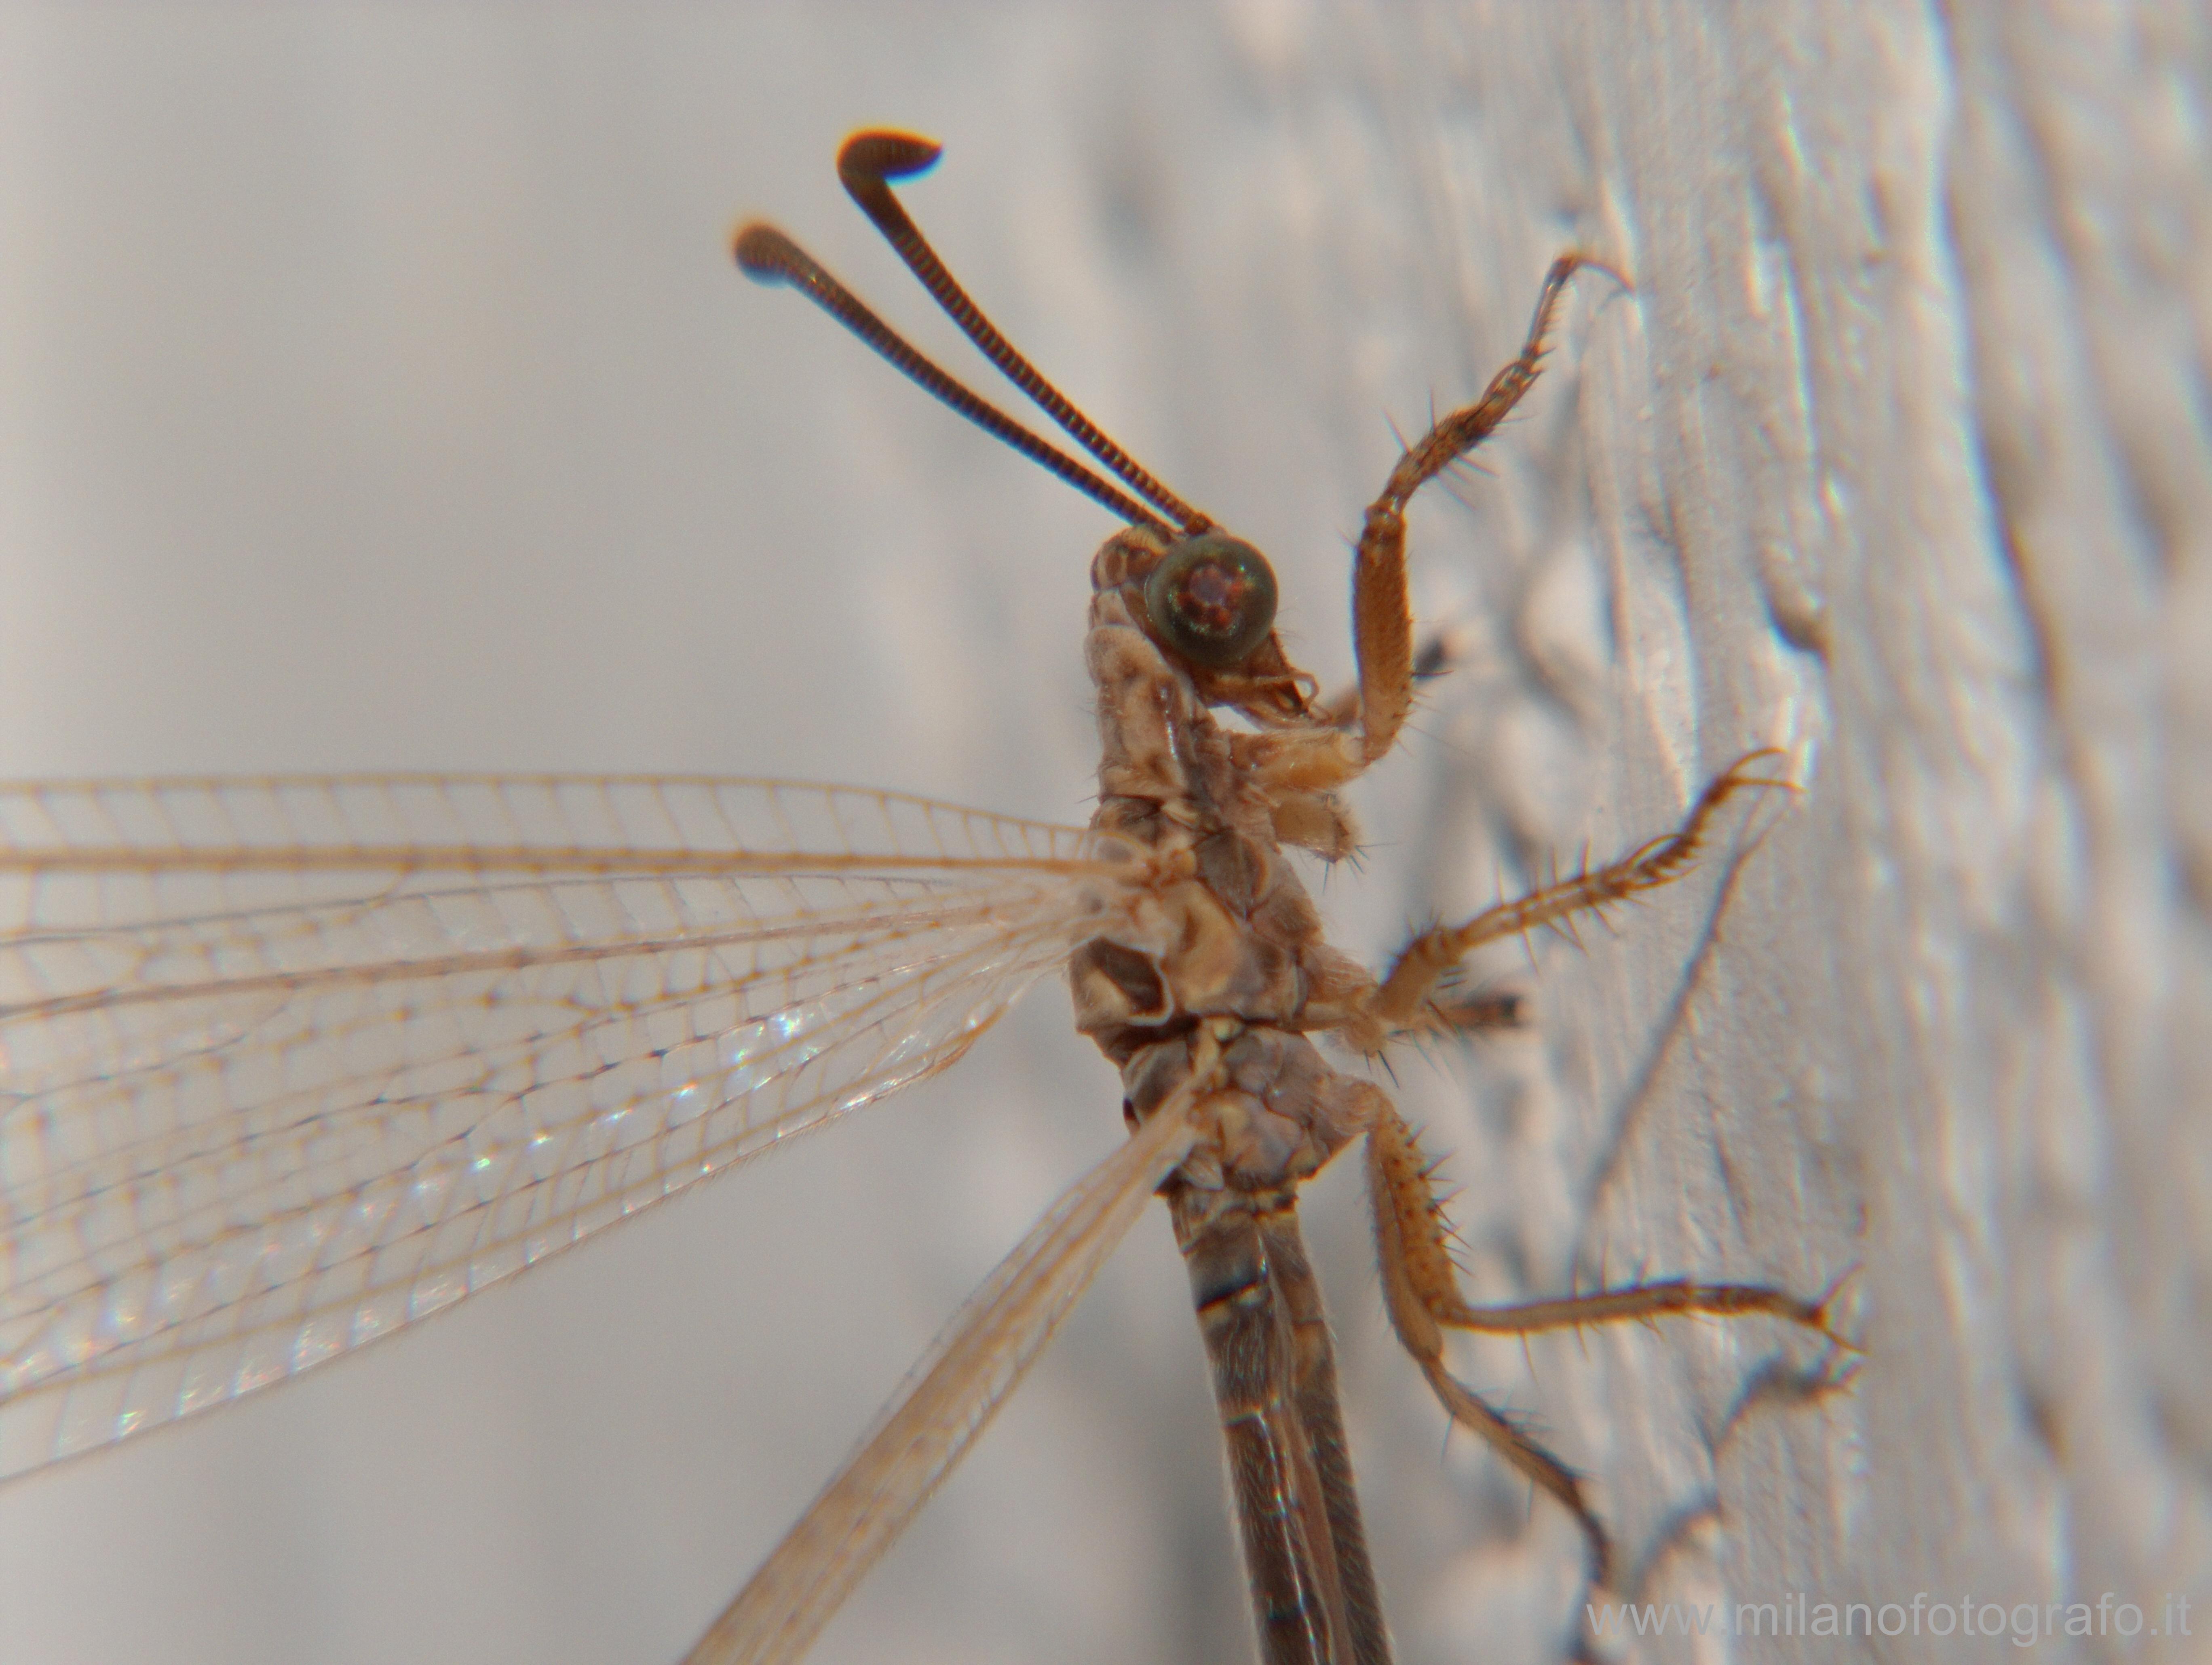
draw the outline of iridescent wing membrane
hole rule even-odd
[[[871,790],[726,780],[391,777],[12,786],[0,794],[0,1479],[230,1400],[430,1314],[676,1190],[947,1065],[1079,935],[1103,864],[1086,859],[1084,833]]]

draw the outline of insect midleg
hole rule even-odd
[[[1522,996],[1511,990],[1480,990],[1455,992],[1451,996],[1432,1002],[1431,1009],[1446,1029],[1462,1034],[1519,1028],[1525,1021]]]
[[[1747,754],[1710,784],[1678,829],[1599,868],[1589,869],[1486,910],[1461,925],[1431,929],[1416,935],[1401,953],[1370,1002],[1366,1012],[1389,1032],[1419,1027],[1438,980],[1477,946],[1542,927],[1671,882],[1685,875],[1703,845],[1711,819],[1735,793],[1753,789],[1790,790],[1790,782],[1747,772],[1751,765],[1779,754],[1770,748]]]

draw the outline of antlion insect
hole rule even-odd
[[[735,251],[755,277],[794,284],[926,389],[1124,519],[1094,557],[1087,650],[1103,747],[1098,809],[1087,830],[1024,822],[878,791],[750,780],[404,776],[30,784],[0,789],[0,1478],[217,1406],[416,1321],[684,1185],[951,1063],[1030,982],[1066,966],[1079,1024],[1121,1071],[1130,1141],[1068,1191],[969,1302],[864,1443],[690,1656],[701,1662],[795,1658],[987,1422],[1152,1194],[1167,1199],[1211,1358],[1262,1651],[1268,1661],[1382,1663],[1390,1653],[1340,1424],[1329,1334],[1297,1223],[1297,1186],[1363,1135],[1389,1316],[1446,1411],[1575,1515],[1602,1583],[1607,1541],[1574,1475],[1448,1372],[1446,1329],[1518,1333],[1680,1313],[1766,1313],[1830,1335],[1822,1305],[1760,1286],[1665,1280],[1507,1306],[1469,1306],[1457,1293],[1441,1208],[1413,1132],[1377,1087],[1325,1061],[1315,1037],[1371,1057],[1396,1039],[1510,1021],[1500,1004],[1445,993],[1444,977],[1472,949],[1665,885],[1688,870],[1725,804],[1769,779],[1753,751],[1717,777],[1675,831],[1621,858],[1413,939],[1379,980],[1327,943],[1287,848],[1335,861],[1357,843],[1337,791],[1390,750],[1411,707],[1414,659],[1404,563],[1407,500],[1492,432],[1534,382],[1553,308],[1585,256],[1554,262],[1519,356],[1403,456],[1364,518],[1352,582],[1358,686],[1324,701],[1274,635],[1272,571],[1103,436],[1001,338],[947,273],[890,189],[937,156],[927,140],[866,132],[840,152],[845,187],[975,346],[1122,485],[1025,429],[926,360],[775,229],[745,227]]]

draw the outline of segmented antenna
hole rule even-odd
[[[838,172],[846,190],[944,311],[994,366],[1101,463],[1147,500],[1134,499],[1083,463],[970,390],[921,354],[780,229],[759,221],[740,227],[732,244],[737,263],[755,281],[793,285],[911,380],[963,416],[1129,522],[1187,536],[1208,530],[1212,521],[1180,498],[1099,429],[1006,339],[952,276],[893,193],[890,183],[925,172],[942,154],[939,144],[921,136],[883,130],[854,134],[839,150]]]

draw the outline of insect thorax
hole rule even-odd
[[[1085,657],[1096,692],[1102,751],[1099,806],[1091,823],[1102,845],[1128,851],[1127,877],[1103,911],[1103,928],[1073,954],[1070,972],[1078,1024],[1122,1070],[1128,1113],[1141,1120],[1189,1075],[1193,1043],[1202,1026],[1218,1044],[1230,1087],[1206,1102],[1206,1133],[1183,1173],[1194,1184],[1258,1188],[1307,1176],[1365,1126],[1373,1087],[1332,1070],[1303,1032],[1335,1026],[1344,1008],[1372,985],[1363,969],[1323,941],[1319,917],[1276,835],[1273,797],[1239,744],[1267,737],[1229,733],[1214,718],[1190,671],[1164,652],[1144,627],[1140,582],[1158,536],[1137,528],[1109,541],[1097,559]]]

